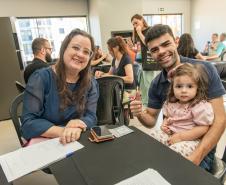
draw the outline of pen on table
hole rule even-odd
[[[68,152],[70,153],[66,154],[66,158],[67,158],[73,155],[75,153],[73,152]]]

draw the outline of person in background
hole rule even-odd
[[[214,53],[212,53],[212,55],[207,56],[206,59],[210,61],[219,61],[220,59],[221,54],[226,50],[226,34],[224,33],[223,32],[220,36],[220,42],[218,42],[218,44]]]
[[[180,38],[181,37],[177,36],[175,38],[175,42],[177,46],[178,46]]]
[[[103,64],[103,62],[109,62],[110,64],[111,60],[108,55],[109,54],[104,54],[99,46],[95,46],[94,56],[91,62],[91,66],[97,66],[101,64]]]
[[[108,73],[105,73],[100,71],[96,71],[95,75],[97,78],[99,77],[111,75],[115,75],[121,77],[124,81],[125,85],[125,89],[136,89],[135,84],[133,70],[133,66],[130,58],[127,52],[127,46],[125,42],[121,36],[117,36],[109,39],[107,42],[109,53],[112,55],[113,59],[111,67]]]
[[[196,59],[205,60],[205,58],[195,47],[194,42],[190,34],[189,33],[185,33],[183,34],[182,34],[179,40],[177,50],[179,54],[185,57]]]
[[[129,38],[124,38],[124,40],[127,46],[127,52],[130,57],[133,64],[134,64],[136,57],[136,53],[133,49],[133,44],[131,38],[132,37],[127,37]]]
[[[209,40],[206,45],[203,53],[208,56],[215,54],[219,41],[218,35],[217,33],[213,33],[211,37],[211,43]]]
[[[147,23],[144,19],[142,15],[136,14],[132,16],[131,21],[132,24],[134,29],[132,38],[135,45],[134,49],[141,49],[141,57],[142,69],[140,75],[140,81],[139,79],[140,88],[142,96],[142,101],[144,106],[147,106],[148,102],[148,89],[151,83],[151,82],[155,75],[154,71],[149,71],[151,70],[147,68],[148,65],[148,61],[150,61],[149,52],[146,46],[145,41],[145,35],[150,27],[149,27]],[[139,52],[140,51],[137,51],[137,55]]]
[[[170,85],[170,80],[168,77],[174,68],[178,66],[182,63],[188,62],[189,63],[194,64],[198,63],[204,66],[206,71],[207,71],[209,84],[208,87],[208,99],[213,109],[214,113],[214,120],[212,125],[208,131],[203,137],[197,147],[191,155],[186,157],[195,164],[200,166],[210,172],[212,168],[215,150],[215,147],[225,129],[225,125],[226,121],[225,112],[223,102],[223,95],[226,93],[215,67],[211,64],[207,62],[197,61],[193,59],[185,58],[179,55],[177,51],[177,48],[171,28],[167,25],[158,24],[152,27],[148,32],[146,36],[145,41],[154,60],[158,62],[161,65],[162,69],[161,73],[153,80],[149,89],[149,101],[148,106],[144,111],[137,92],[137,99],[131,102],[130,105],[131,112],[136,116],[142,124],[148,127],[153,127],[155,124],[164,102],[166,99],[167,92]]]
[[[222,42],[226,47],[226,33],[221,33],[220,38],[220,42]]]
[[[27,83],[29,78],[33,72],[37,70],[38,69],[45,67],[48,67],[49,65],[52,61],[51,55],[52,51],[52,48],[48,40],[43,38],[37,38],[33,40],[32,45],[32,49],[34,57],[31,64],[30,64],[25,68],[24,75],[24,79],[25,83]]]
[[[208,79],[207,75],[203,66],[198,64],[194,65],[187,63],[181,65],[176,68],[172,75],[171,82],[168,93],[167,99],[163,106],[163,112],[164,118],[163,122],[161,126],[161,130],[157,129],[151,129],[149,134],[156,139],[166,145],[173,150],[179,153],[185,157],[189,157],[198,145],[202,136],[208,132],[209,126],[213,123],[214,115],[213,110],[211,105],[207,99],[208,83]]]
[[[94,47],[94,42],[92,37],[87,33],[78,29],[73,30],[67,35],[62,43],[60,50],[59,59],[55,65],[35,71],[31,76],[26,86],[23,101],[23,108],[21,120],[22,124],[22,136],[27,140],[37,137],[53,138],[60,137],[60,142],[63,144],[69,143],[79,139],[82,131],[86,128],[89,128],[95,125],[97,121],[96,114],[96,109],[99,92],[97,81],[92,76],[90,70],[90,63],[93,55]]]

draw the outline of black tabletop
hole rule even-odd
[[[68,158],[54,164],[50,167],[59,184],[66,185],[80,184],[97,185],[108,185],[117,183],[124,179],[128,178],[137,174],[148,168],[152,168],[160,173],[167,181],[173,185],[220,185],[219,181],[209,173],[185,159],[181,156],[144,133],[133,127],[132,128],[135,132],[108,142],[98,143],[91,143],[88,139],[88,133],[83,134],[79,142],[85,146],[83,149],[76,151],[74,155]]]

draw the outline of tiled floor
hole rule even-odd
[[[12,123],[11,120],[7,120],[9,121],[1,121],[0,124],[0,155],[17,149],[20,148],[20,145],[15,131]],[[23,177],[19,179],[14,182],[14,185],[57,185],[57,183],[55,179],[52,175],[45,174],[45,173],[41,171],[37,171],[37,172],[32,173]],[[226,145],[226,132],[225,132],[220,141],[217,148],[217,156],[221,157],[223,153],[225,145]],[[140,124],[136,119],[133,119],[129,124],[135,126],[146,133],[150,130]]]

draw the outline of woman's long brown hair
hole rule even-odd
[[[107,42],[108,47],[112,50],[114,48],[118,46],[119,47],[119,51],[123,54],[128,54],[128,48],[125,42],[121,36],[118,36],[110,38]]]
[[[71,91],[68,87],[68,85],[66,81],[66,70],[64,60],[64,53],[72,39],[76,36],[80,35],[89,39],[91,43],[91,50],[94,51],[94,41],[91,35],[79,29],[75,29],[70,32],[65,38],[62,43],[60,50],[60,55],[58,60],[55,66],[57,87],[59,92],[60,100],[60,110],[65,110],[65,108],[72,105],[77,105],[76,109],[80,117],[83,113],[85,108],[86,101],[85,97],[86,93],[90,87],[91,83],[91,79],[90,64],[92,57],[90,57],[90,58],[87,65],[83,70],[78,73],[80,77],[78,81],[79,82],[79,86],[77,90],[75,91]]]

